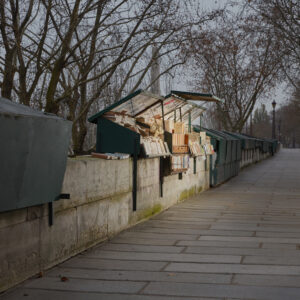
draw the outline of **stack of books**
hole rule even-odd
[[[178,171],[185,170],[189,168],[189,155],[173,155],[171,159],[172,170],[174,171]]]
[[[162,141],[159,137],[158,137],[148,136],[150,137],[145,137],[141,139],[141,143],[147,156],[158,156],[169,155],[169,149],[167,143]]]

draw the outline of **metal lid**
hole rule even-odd
[[[186,100],[200,101],[213,102],[223,102],[225,101],[212,94],[208,93],[199,93],[195,92],[177,91],[173,90],[172,89],[171,94],[176,95]]]
[[[117,112],[123,112],[133,117],[141,117],[148,118],[156,116],[162,117],[163,113],[166,120],[170,119],[170,120],[174,119],[174,112],[178,110],[178,118],[176,117],[178,121],[180,117],[180,109],[183,123],[184,122],[188,121],[190,112],[191,116],[191,121],[199,117],[205,110],[205,108],[201,106],[190,101],[188,101],[176,95],[171,94],[165,97],[163,97],[141,90],[139,90],[123,98],[117,102],[94,115],[87,120],[92,123],[97,123],[97,119],[106,113],[110,111]]]
[[[18,103],[9,100],[5,98],[0,98],[0,114],[4,115],[25,116],[38,117],[47,118],[51,118],[62,119],[57,116],[53,114],[47,113],[40,111],[34,109],[28,106]]]
[[[157,103],[159,106],[163,98],[159,96],[142,90],[139,90],[123,98],[112,105],[108,107],[94,115],[87,120],[92,123],[97,123],[97,119],[107,112],[111,111],[116,112],[123,112],[133,117],[135,117],[139,115],[150,107],[155,106]]]

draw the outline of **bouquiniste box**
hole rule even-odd
[[[174,123],[174,133],[177,134],[184,134],[185,132],[185,124],[182,122],[178,122]]]

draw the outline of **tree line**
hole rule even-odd
[[[298,87],[300,59],[299,48],[299,2],[295,0],[274,0],[228,1],[228,5],[223,9],[204,10],[199,0],[138,0],[9,0],[0,2],[0,87],[2,96],[12,100],[47,112],[56,114],[73,121],[72,134],[72,147],[75,154],[83,153],[93,147],[95,141],[90,138],[90,128],[86,120],[88,116],[139,88],[149,89],[161,79],[166,82],[185,74],[192,74],[192,79],[186,89],[211,92],[226,101],[211,108],[211,116],[222,128],[235,131],[242,131],[256,105],[279,82],[287,80],[294,89]],[[159,61],[158,72],[151,72],[151,67]]]
[[[0,78],[1,96],[52,113],[66,117],[73,122],[72,138],[74,153],[83,153],[88,128],[86,119],[91,112],[100,109],[124,95],[141,87],[148,89],[160,76],[171,75],[175,67],[185,63],[186,57],[177,55],[182,44],[189,39],[192,28],[211,21],[219,12],[203,13],[198,1],[160,0],[73,0],[11,0],[0,2],[1,53],[0,64]],[[149,71],[154,60],[163,58],[157,78],[149,78]]]
[[[190,68],[194,75],[192,84],[195,89],[200,86],[215,94],[225,101],[210,108],[206,118],[206,123],[216,128],[239,132],[245,130],[247,123],[255,109],[261,100],[272,102],[271,93],[275,87],[285,81],[288,86],[285,92],[291,94],[299,89],[300,53],[300,2],[296,0],[246,0],[244,1],[229,1],[228,8],[217,22],[208,27],[205,31],[198,31],[198,38],[195,43],[190,44],[184,51],[190,54]],[[294,101],[300,101],[299,96]]]

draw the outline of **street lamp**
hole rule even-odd
[[[272,103],[273,110],[273,114],[272,129],[272,139],[276,139],[275,128],[275,110],[276,104],[275,99]]]

